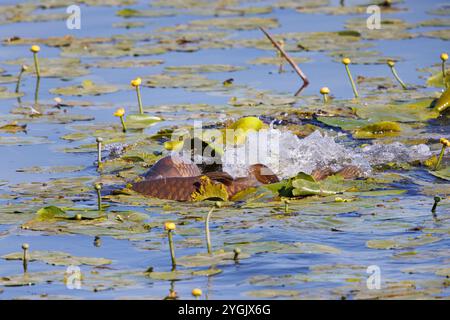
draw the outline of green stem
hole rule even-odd
[[[127,131],[126,126],[124,121],[124,117],[122,116],[120,116],[120,118],[123,129],[122,131],[125,133]]]
[[[36,84],[34,100],[35,107],[37,110],[38,104],[39,95],[40,83],[40,77],[37,77],[36,80]]]
[[[407,86],[404,83],[400,78],[397,73],[394,67],[391,67],[391,70],[393,74],[396,79],[401,85],[404,90],[407,90]]]
[[[323,99],[324,103],[327,103],[328,101],[328,94],[323,94]]]
[[[211,254],[212,252],[211,245],[210,232],[209,227],[209,223],[211,215],[214,210],[214,206],[213,208],[211,208],[207,215],[205,223],[205,232],[206,236],[207,248],[208,254]]]
[[[24,273],[27,273],[28,267],[28,251],[27,249],[23,249],[23,267]]]
[[[176,267],[176,261],[174,248],[173,239],[172,231],[170,230],[169,229],[168,234],[169,243],[171,258],[172,262],[172,266],[174,270]]]
[[[439,156],[438,160],[434,169],[436,171],[438,169],[443,158],[446,147],[447,146],[443,145]]]
[[[142,103],[142,101],[140,91],[140,86],[136,86],[137,97],[138,101],[139,109],[140,114],[144,114]]]
[[[96,188],[97,194],[98,210],[99,211],[103,210],[102,209],[102,203],[101,194],[101,190],[100,188]]]
[[[443,82],[444,88],[447,88],[448,87],[446,79],[445,61],[442,61],[442,72]]]
[[[353,91],[355,98],[359,98],[357,97],[359,96],[352,76],[348,65],[345,65],[346,70],[352,86]]]
[[[22,75],[24,71],[25,70],[21,69],[20,73],[19,73],[17,82],[15,92],[18,93],[20,88],[20,86]]]
[[[40,77],[40,70],[39,63],[37,55],[37,53],[33,53],[34,58],[34,62],[36,74],[39,79]]]
[[[102,166],[101,165],[102,155],[102,148],[101,150],[102,146],[100,141],[98,144],[98,167]]]

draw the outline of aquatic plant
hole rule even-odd
[[[440,56],[440,57],[442,61],[442,65],[441,63],[442,69],[442,76],[444,87],[445,88],[447,88],[446,73],[445,64],[448,59],[449,58],[447,53],[442,53]]]
[[[23,243],[22,246],[23,252],[23,256],[22,261],[23,259],[23,267],[24,273],[26,273],[28,269],[28,262],[29,258],[28,254],[29,244],[27,243]]]
[[[37,45],[32,45],[30,49],[33,54],[35,68],[37,77],[40,78],[40,69],[38,57],[38,52],[40,51],[40,47]]]
[[[27,65],[23,65],[22,64],[21,69],[18,76],[15,92],[17,93],[19,92],[21,80],[23,73],[27,71],[28,70],[28,66]]]
[[[400,78],[395,68],[395,61],[391,60],[387,60],[387,63],[391,70],[395,78],[400,84],[404,90],[407,90],[407,86],[405,84]]]
[[[173,234],[172,234],[176,228],[176,227],[175,223],[171,222],[166,222],[164,225],[164,227],[168,234],[168,238],[169,242],[170,252],[173,270],[174,269],[176,268],[176,260],[174,247],[173,238]]]
[[[97,197],[98,211],[101,211],[102,209],[102,204],[101,193],[102,185],[99,183],[97,183],[94,185],[95,191],[96,189]]]
[[[207,247],[207,251],[210,255],[212,253],[212,249],[210,236],[209,223],[211,215],[215,208],[219,208],[221,207],[221,203],[220,202],[216,202],[214,206],[210,209],[206,217],[205,224],[205,231]]]
[[[103,138],[99,137],[96,138],[97,146],[97,151],[98,155],[97,164],[98,168],[100,168],[102,163],[102,146]]]
[[[125,110],[124,108],[119,108],[114,112],[114,116],[119,117],[122,125],[122,131],[125,133],[127,130],[126,125],[124,120]]]
[[[432,207],[431,212],[434,213],[436,212],[436,209],[438,204],[441,200],[442,199],[438,196],[435,196],[434,199],[434,203]]]
[[[450,142],[449,140],[445,138],[441,138],[440,141],[440,142],[442,145],[441,151],[440,153],[435,167],[434,170],[437,170],[439,167],[443,158],[445,151],[446,148],[449,147],[450,147]]]
[[[202,290],[198,288],[196,288],[192,290],[191,294],[197,299],[202,295]]]
[[[449,107],[450,103],[450,88],[447,88],[442,94],[436,101],[434,105],[434,109],[440,113],[442,113]]]
[[[324,103],[327,103],[328,101],[328,96],[330,92],[330,91],[328,87],[323,87],[320,89],[320,93],[323,95],[323,99]]]
[[[355,83],[354,82],[352,75],[349,68],[349,63],[350,65],[351,61],[349,58],[343,58],[342,61],[343,64],[345,65],[346,71],[352,86],[352,88],[355,98],[358,98],[359,95],[358,94]]]
[[[136,89],[137,97],[138,101],[139,111],[140,114],[144,114],[142,103],[141,95],[140,90],[140,86],[142,82],[141,78],[137,77],[131,81],[131,86],[135,88]]]
[[[240,248],[236,248],[232,251],[234,252],[233,260],[236,262],[238,262],[239,258],[239,254],[241,253],[241,249]]]
[[[283,56],[292,67],[298,75],[302,80],[303,81],[303,85],[299,88],[295,94],[295,96],[299,95],[303,89],[307,87],[309,85],[309,81],[307,77],[294,61],[286,52],[280,45],[277,41],[275,41],[272,37],[264,28],[260,27],[259,26],[260,29],[264,34],[278,50],[280,52],[281,56]]]
[[[282,199],[284,200],[282,200],[284,204],[284,212],[287,213],[289,212],[289,206],[290,200],[285,198]]]
[[[281,53],[281,51],[277,51],[277,57],[280,61],[279,65],[279,69],[278,71],[279,73],[283,73],[283,69],[284,63],[283,57]],[[280,39],[278,42],[280,48],[284,50],[285,43],[283,39]]]

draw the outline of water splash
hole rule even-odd
[[[302,139],[292,133],[275,129],[269,129],[268,135],[271,139],[278,140],[278,146],[258,144],[255,151],[255,144],[250,143],[256,139],[257,133],[251,133],[244,145],[226,149],[222,158],[223,170],[227,172],[234,177],[245,176],[249,165],[256,163],[261,163],[266,165],[276,174],[283,179],[295,176],[300,172],[311,173],[314,169],[328,166],[334,171],[338,171],[344,167],[350,165],[359,167],[365,176],[371,175],[373,165],[390,162],[409,162],[417,160],[424,160],[431,156],[430,148],[423,144],[410,147],[398,142],[390,144],[375,144],[360,148],[353,148],[345,146],[336,142],[334,137],[323,135],[317,131]]]

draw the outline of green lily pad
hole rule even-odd
[[[104,85],[96,84],[89,80],[84,80],[81,85],[70,86],[51,89],[50,92],[54,94],[61,95],[75,96],[94,95],[98,95],[116,92],[119,90],[119,87],[112,85]]]
[[[433,171],[429,170],[428,172],[433,175],[437,177],[445,180],[450,181],[450,166],[436,171]]]
[[[87,265],[98,266],[110,264],[113,262],[108,259],[101,258],[81,257],[73,256],[69,254],[64,252],[54,251],[31,251],[29,254],[29,261],[41,261],[51,265],[59,266],[80,265]],[[8,260],[23,260],[23,252],[17,252],[2,256],[3,259]]]
[[[407,236],[400,236],[395,238],[387,239],[371,240],[367,241],[366,246],[373,249],[396,249],[413,248],[419,246],[437,242],[441,240],[441,239],[433,236],[425,235],[415,237]]]

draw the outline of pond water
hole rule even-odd
[[[450,213],[449,152],[445,153],[439,178],[424,163],[429,152],[437,156],[441,150],[440,137],[450,138],[449,114],[433,115],[427,105],[441,94],[442,86],[426,86],[428,76],[440,73],[440,53],[449,51],[449,9],[442,1],[396,0],[391,8],[381,8],[381,19],[392,22],[373,32],[366,28],[366,1],[319,1],[168,1],[165,8],[157,1],[108,0],[112,5],[98,5],[103,1],[87,0],[81,4],[81,30],[68,30],[64,16],[68,1],[37,0],[28,2],[4,0],[0,7],[0,100],[0,128],[15,121],[27,130],[0,130],[0,299],[47,299],[54,298],[97,299],[141,298],[162,299],[174,290],[180,298],[191,299],[191,289],[202,288],[204,299],[285,298],[289,299],[448,298],[450,268]],[[145,198],[134,195],[109,195],[111,190],[123,187],[126,182],[145,172],[165,151],[162,138],[148,139],[163,129],[192,126],[195,119],[210,125],[244,116],[258,116],[268,124],[279,119],[278,130],[290,130],[302,138],[318,130],[342,147],[335,152],[366,154],[366,164],[378,165],[367,172],[366,179],[357,180],[340,194],[291,199],[287,209],[280,199],[264,195],[265,190],[235,202],[230,201],[213,212],[210,225],[213,250],[226,250],[227,254],[206,255],[204,220],[214,201],[184,203]],[[257,64],[256,58],[277,58],[276,52],[257,26],[286,39],[285,49],[301,61],[299,65],[311,82],[298,98],[292,96],[302,83],[286,62],[282,74],[277,63]],[[135,77],[143,77],[141,92],[145,111],[164,119],[142,130],[130,130],[124,135],[114,111],[123,106],[128,114],[137,112],[136,92],[129,84]],[[130,154],[142,160],[106,159],[104,170],[97,171],[95,138],[102,135],[107,146],[116,143],[137,146]],[[40,44],[41,73],[37,102],[35,98],[36,78],[31,70],[23,74],[18,98],[14,92],[22,58],[32,67],[31,44]],[[385,120],[399,123],[402,131],[388,136],[358,137],[365,125]],[[71,86],[87,89],[101,85],[113,85],[113,92],[95,95],[65,95],[53,89]],[[28,272],[24,276],[21,258],[6,258],[10,253],[21,252],[22,243],[29,243],[31,251],[49,251],[28,264]],[[166,220],[177,223],[174,239],[179,266],[172,273],[169,245],[164,227]],[[410,158],[394,154],[393,159],[376,162],[376,153],[392,143],[413,151]],[[37,210],[50,206],[60,207],[70,216],[80,213],[84,219],[44,219]],[[66,268],[78,264],[82,275],[81,288],[71,290],[67,283]],[[343,54],[355,61],[349,66],[361,94],[355,101],[341,58]],[[389,57],[398,60],[394,68],[412,90],[402,91],[385,62]],[[99,218],[94,182],[102,182],[106,219]],[[370,265],[380,271],[381,289],[367,287]],[[308,165],[292,158],[281,166],[307,171]],[[319,91],[322,86],[329,86],[333,100],[324,105]],[[213,72],[196,69],[166,68],[208,64]],[[337,31],[357,29],[357,36],[336,35]],[[434,216],[431,211],[435,195],[442,197]],[[106,258],[107,264],[93,259],[81,264],[79,257]],[[231,258],[236,247],[243,252],[237,262]],[[319,149],[313,154],[318,163],[326,157]],[[229,88],[221,84],[230,77],[235,80]],[[54,252],[64,252],[73,257],[54,257]],[[325,149],[335,146],[324,138]],[[243,14],[226,8],[240,8]],[[310,48],[301,51],[298,43]],[[61,97],[60,107],[54,100]],[[132,65],[141,60],[142,66]]]

